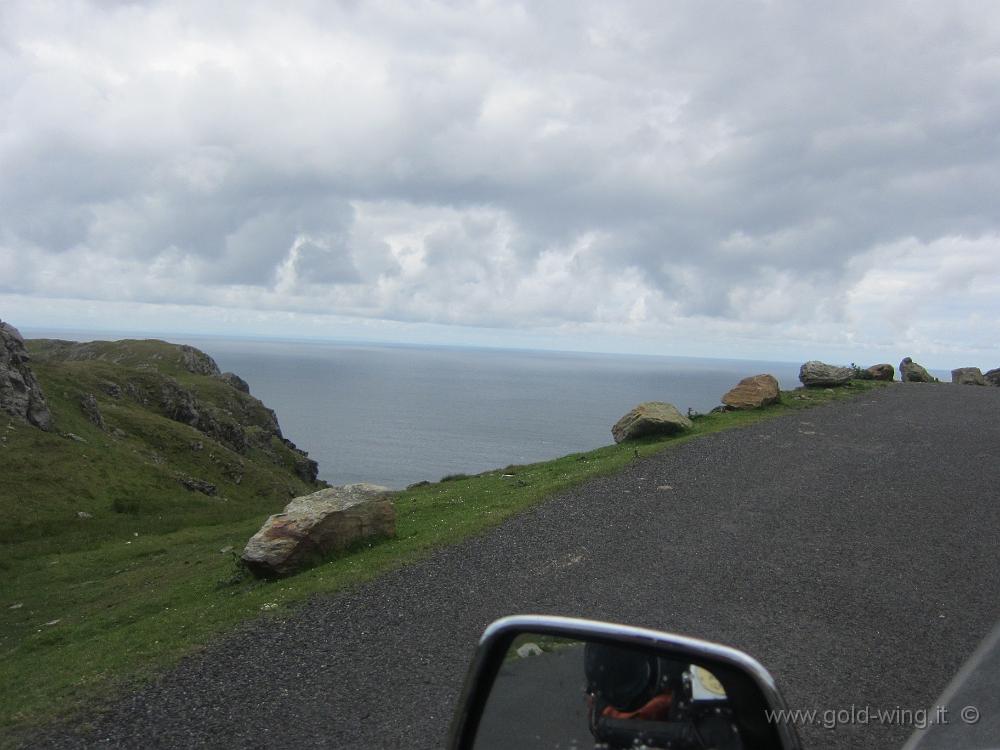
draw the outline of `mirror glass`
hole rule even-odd
[[[679,661],[666,658],[660,653],[637,647],[521,633],[511,644],[491,689],[475,738],[475,750],[522,748],[743,748],[725,687],[711,670],[686,658]]]

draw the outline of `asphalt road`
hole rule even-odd
[[[532,612],[591,617],[705,637],[748,651],[772,671],[792,707],[824,711],[865,707],[928,707],[1000,615],[1000,503],[1000,389],[908,384],[699,440],[637,463],[622,474],[590,482],[480,537],[344,594],[310,602],[287,621],[254,623],[117,704],[84,735],[48,735],[43,745],[63,746],[440,748],[474,643],[489,621],[506,614]],[[803,740],[809,748],[899,747],[910,733],[909,726],[801,726]]]

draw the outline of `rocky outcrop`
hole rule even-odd
[[[237,390],[244,393],[249,394],[250,391],[248,383],[236,374],[231,372],[224,372],[218,377],[222,380]]]
[[[210,496],[215,496],[217,493],[217,487],[213,484],[204,480],[182,475],[178,477],[178,481],[188,490],[194,492],[198,492]]]
[[[184,388],[173,378],[165,377],[160,385],[159,401],[166,416],[172,420],[196,427],[199,423],[201,416],[195,394]]]
[[[183,367],[189,372],[202,375],[220,377],[221,372],[217,364],[210,356],[196,348],[186,345],[179,345],[178,348],[180,352],[180,361]]]
[[[982,372],[978,367],[965,367],[951,370],[952,380],[952,384],[986,386],[986,381]]]
[[[0,411],[25,421],[43,430],[52,430],[52,417],[47,406],[42,390],[29,364],[30,358],[25,347],[24,341],[17,329],[0,320]]]
[[[905,357],[900,363],[899,369],[901,382],[916,382],[929,383],[938,382],[937,379],[930,375],[926,369],[913,361],[910,357]]]
[[[395,511],[387,488],[369,484],[355,484],[329,488],[291,500],[282,513],[270,516],[261,528],[248,542],[241,556],[242,561],[255,576],[268,578],[286,576],[320,562],[332,554],[363,540],[395,536]]]
[[[644,402],[626,413],[612,428],[612,434],[616,443],[631,439],[649,435],[668,435],[677,433],[691,428],[693,424],[689,418],[683,415],[671,404],[664,402]]]
[[[895,370],[891,364],[884,363],[870,366],[864,371],[869,375],[868,379],[879,381],[892,381],[895,376]]]
[[[292,441],[283,438],[284,443],[293,453],[295,457],[293,469],[296,475],[304,481],[311,483],[316,483],[318,475],[318,463],[314,460],[308,457],[307,453],[298,449]]]
[[[101,430],[105,430],[106,426],[94,394],[88,393],[81,397],[81,409],[89,421]]]
[[[722,397],[722,403],[728,407],[739,410],[760,408],[778,402],[780,398],[779,384],[776,378],[769,374],[760,374],[742,379],[737,385]]]
[[[189,426],[216,440],[237,453],[243,454],[253,447],[269,453],[273,452],[272,440],[277,440],[294,454],[292,469],[297,476],[307,482],[316,483],[318,475],[318,464],[292,442],[283,436],[275,413],[256,398],[239,389],[221,405],[203,402],[195,391],[186,387],[170,376],[146,376],[127,382],[123,392],[138,403],[158,409],[166,417]]]
[[[816,360],[804,363],[800,368],[799,379],[805,387],[834,387],[846,385],[850,382],[853,376],[853,372],[850,368],[833,366]]]
[[[1000,387],[1000,368],[987,371],[984,375],[984,379],[988,385]]]

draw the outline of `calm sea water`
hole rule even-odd
[[[321,477],[336,484],[366,481],[397,488],[422,480],[436,480],[449,473],[475,473],[515,463],[535,462],[612,443],[610,428],[625,412],[642,401],[665,400],[682,410],[709,411],[741,377],[763,372],[773,373],[786,389],[797,386],[798,364],[660,357],[397,346],[202,340],[190,342],[211,353],[222,369],[235,372],[249,382],[252,393],[277,412],[284,434],[319,462]]]

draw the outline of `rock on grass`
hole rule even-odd
[[[356,542],[369,539],[395,536],[395,510],[389,496],[388,488],[370,484],[354,484],[324,489],[292,500],[281,513],[270,516],[247,544],[240,558],[256,577],[282,577],[314,565],[336,552],[344,550]]]
[[[667,435],[674,434],[690,429],[693,425],[690,419],[680,413],[674,405],[664,402],[644,402],[626,413],[612,428],[612,434],[617,444],[629,439],[650,435],[662,434]]]
[[[760,374],[742,379],[739,383],[722,397],[722,403],[733,409],[751,409],[760,408],[778,402],[780,398],[779,384],[776,378],[769,374]]]

